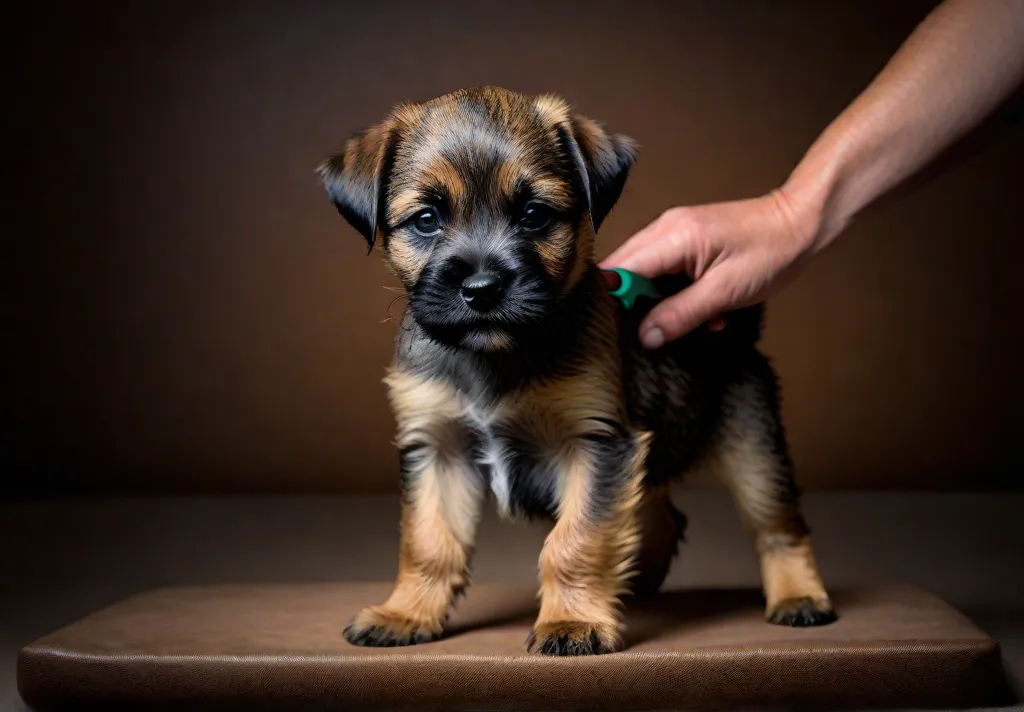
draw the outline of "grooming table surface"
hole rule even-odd
[[[649,600],[626,600],[627,650],[615,654],[575,658],[554,658],[525,654],[524,645],[536,608],[533,590],[485,583],[474,584],[460,603],[443,640],[404,648],[359,648],[341,638],[343,625],[363,606],[382,602],[390,591],[390,583],[328,583],[320,584],[263,584],[162,589],[135,596],[47,635],[22,650],[18,666],[19,687],[24,700],[39,711],[82,708],[279,709],[611,710],[702,709],[743,706],[893,707],[942,708],[1002,704],[1006,695],[998,645],[956,610],[930,594],[910,586],[832,592],[840,619],[832,625],[809,629],[785,628],[764,623],[760,592],[739,590],[686,590],[665,592]]]

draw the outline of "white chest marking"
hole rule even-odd
[[[481,439],[479,455],[475,463],[489,471],[489,486],[495,498],[499,512],[504,516],[509,516],[511,507],[510,479],[508,461],[508,454],[500,442],[494,436],[494,425],[500,414],[500,409],[482,410],[471,406],[466,409],[465,417],[478,432]]]

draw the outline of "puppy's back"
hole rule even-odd
[[[712,331],[704,325],[656,350],[646,349],[639,341],[639,325],[655,304],[638,302],[634,309],[624,313],[620,322],[620,340],[624,371],[623,381],[630,418],[637,424],[661,435],[659,449],[667,446],[671,452],[665,453],[675,468],[690,461],[720,421],[723,395],[731,387],[754,379],[762,380],[765,358],[757,346],[762,334],[765,305],[761,303],[725,314],[728,325],[722,331]],[[654,279],[655,287],[663,294],[674,294],[693,283],[684,273]]]

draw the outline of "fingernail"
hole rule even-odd
[[[655,327],[645,332],[641,337],[642,344],[647,348],[654,349],[661,347],[664,343],[664,334],[659,328]]]

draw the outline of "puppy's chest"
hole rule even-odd
[[[543,418],[533,417],[504,402],[487,407],[468,405],[462,411],[462,422],[468,434],[469,446],[467,455],[493,496],[499,511],[504,516],[551,517],[557,506],[558,476],[558,436],[552,432],[545,432]]]

